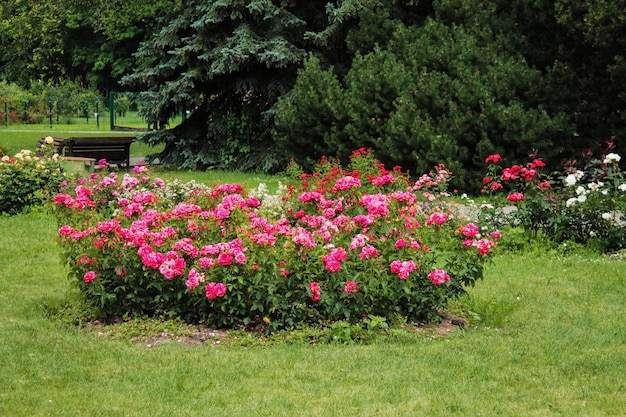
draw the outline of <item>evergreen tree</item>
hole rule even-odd
[[[151,103],[148,117],[163,127],[174,114],[182,110],[190,110],[191,116],[177,128],[152,133],[145,139],[150,143],[166,143],[166,148],[160,157],[163,162],[186,168],[229,167],[270,170],[277,164],[276,155],[272,153],[270,131],[273,107],[277,99],[291,88],[298,67],[306,54],[304,33],[319,24],[324,11],[321,1],[299,4],[295,1],[274,0],[242,1],[197,1],[190,2],[178,15],[166,17],[166,23],[158,33],[143,43],[137,55],[143,64],[136,72],[123,80],[126,85],[145,91],[143,99]]]
[[[538,148],[546,158],[559,153],[553,142],[566,127],[560,117],[552,117],[534,100],[544,83],[541,72],[531,68],[498,28],[481,25],[491,13],[490,9],[458,9],[451,17],[444,14],[453,12],[439,4],[436,14],[419,25],[407,25],[398,20],[387,21],[384,11],[366,11],[361,17],[361,25],[347,36],[357,48],[350,68],[345,75],[321,67],[318,60],[311,58],[300,73],[293,91],[280,100],[276,120],[277,139],[282,146],[294,155],[307,144],[316,144],[307,148],[317,153],[307,157],[313,160],[324,154],[345,159],[354,148],[369,147],[384,163],[401,165],[418,174],[428,171],[442,161],[456,173],[457,186],[468,187],[468,183],[482,167],[484,158],[491,152],[500,152],[514,159],[522,159]],[[377,32],[383,34],[379,42],[365,35]],[[306,164],[306,157],[298,160]]]

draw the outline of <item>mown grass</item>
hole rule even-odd
[[[486,278],[470,291],[472,301],[459,303],[457,309],[470,307],[482,323],[440,338],[418,336],[379,339],[368,345],[337,345],[279,344],[183,346],[174,340],[156,347],[99,337],[97,332],[82,330],[51,318],[49,313],[68,303],[74,296],[54,242],[57,227],[50,215],[36,212],[12,217],[0,217],[0,391],[0,415],[21,416],[341,416],[623,416],[626,409],[626,380],[623,366],[626,355],[626,329],[624,315],[626,272],[623,260],[589,254],[564,256],[553,253],[509,254],[497,257],[494,264],[486,269]]]
[[[95,136],[134,136],[142,133],[139,132],[125,131],[111,131],[108,126],[101,125],[98,129],[95,124],[80,124],[53,125],[53,129],[46,125],[14,125],[7,129],[0,128],[0,147],[5,154],[12,155],[24,149],[35,150],[39,139],[46,136],[65,137],[82,136],[86,137]],[[131,156],[144,156],[149,154],[156,153],[162,150],[162,146],[158,147],[152,147],[144,143],[136,141],[131,146]]]

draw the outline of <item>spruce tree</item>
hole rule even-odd
[[[143,64],[137,71],[124,79],[124,84],[143,91],[144,101],[150,103],[147,117],[163,127],[171,117],[181,111],[190,111],[190,117],[177,128],[150,133],[145,139],[150,143],[165,143],[165,151],[160,155],[161,161],[185,168],[200,169],[211,167],[236,167],[240,169],[270,170],[278,163],[272,151],[270,132],[273,107],[277,99],[291,88],[298,67],[306,54],[304,32],[320,21],[321,2],[310,2],[299,6],[295,1],[275,0],[242,1],[236,0],[190,1],[177,16],[167,16],[163,27],[156,35],[144,42],[136,54]]]

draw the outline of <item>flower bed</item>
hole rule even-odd
[[[299,185],[290,185],[279,200],[274,196],[251,197],[239,184],[223,184],[210,187],[197,184],[167,183],[150,175],[142,166],[127,174],[102,171],[80,180],[55,198],[60,228],[60,243],[72,277],[88,300],[108,315],[164,314],[221,327],[251,326],[271,331],[307,323],[324,323],[346,319],[355,322],[369,316],[426,321],[479,278],[500,234],[496,231],[490,236],[481,235],[476,225],[467,223],[446,201],[445,185],[450,173],[442,166],[413,183],[398,167],[389,172],[365,149],[354,152],[346,170],[337,162],[323,158],[314,174],[301,174],[296,166],[289,168]]]
[[[518,207],[508,219],[510,224],[520,226],[527,230],[558,242],[574,242],[605,252],[623,249],[626,245],[626,223],[624,215],[626,208],[626,178],[619,167],[620,156],[611,152],[613,144],[609,141],[606,151],[597,159],[590,152],[586,152],[581,162],[571,161],[565,165],[564,170],[548,174],[544,172],[545,166],[542,160],[533,155],[529,164],[501,167],[502,157],[497,153],[486,158],[487,174],[484,178],[483,193],[507,193],[507,200]],[[497,223],[491,222],[493,228]]]

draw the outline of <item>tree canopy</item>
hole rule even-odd
[[[291,88],[298,66],[306,54],[304,35],[319,19],[322,3],[310,2],[297,6],[295,1],[192,1],[156,33],[142,44],[137,54],[141,66],[124,80],[125,85],[143,90],[145,99],[152,103],[148,117],[163,124],[175,113],[183,109],[191,109],[191,116],[186,123],[171,131],[162,131],[149,135],[148,140],[153,143],[166,142],[166,148],[160,159],[166,163],[170,162],[186,168],[228,167],[251,168],[260,164],[267,169],[276,164],[276,155],[272,154],[270,131],[273,107],[278,98]]]
[[[626,130],[626,5],[620,0],[353,0],[335,1],[259,0],[146,0],[138,3],[119,0],[5,0],[0,6],[0,80],[27,87],[35,81],[56,82],[64,78],[90,84],[102,92],[122,87],[142,92],[151,105],[147,115],[164,128],[169,117],[185,109],[191,115],[181,126],[147,135],[148,142],[167,144],[161,159],[186,168],[226,167],[273,170],[290,156],[304,163],[323,154],[344,156],[351,147],[371,146],[385,162],[402,164],[413,170],[423,171],[428,164],[444,161],[456,169],[461,183],[471,177],[487,152],[500,151],[518,160],[535,150],[555,163],[612,140],[623,153]]]

